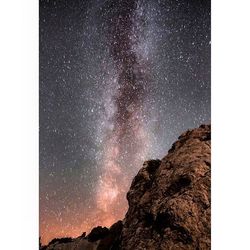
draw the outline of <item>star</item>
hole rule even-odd
[[[59,0],[40,0],[40,17],[39,21],[40,37],[40,100],[40,227],[41,239],[44,244],[57,237],[77,237],[84,231],[88,232],[95,226],[109,226],[118,220],[123,218],[128,206],[126,196],[132,180],[142,166],[144,161],[163,157],[182,131],[210,122],[210,103],[211,99],[210,66],[210,1],[181,0],[177,1],[153,0],[93,0],[81,1]]]

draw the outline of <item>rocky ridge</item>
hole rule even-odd
[[[180,136],[169,151],[166,157],[161,160],[150,160],[145,162],[142,168],[134,178],[127,196],[129,208],[123,221],[119,221],[113,225],[110,229],[99,227],[93,229],[88,236],[83,235],[75,239],[67,238],[54,240],[49,245],[42,248],[44,250],[107,250],[132,250],[185,249],[205,250],[211,248],[211,200],[210,196],[211,184],[211,125],[202,125],[198,128],[187,131]]]

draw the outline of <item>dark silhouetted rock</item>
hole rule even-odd
[[[50,241],[48,245],[51,245],[55,243],[59,244],[60,243],[67,243],[72,242],[72,238],[70,237],[67,237],[63,238],[56,238]]]
[[[83,232],[81,236],[79,236],[85,238],[86,236],[86,232]]]
[[[118,221],[110,227],[109,233],[106,237],[101,240],[97,248],[97,250],[115,250],[120,249],[121,238],[120,238],[123,225],[122,221]]]
[[[211,163],[210,157],[211,149],[211,129],[210,125],[203,125],[196,129],[189,130],[180,136],[178,141],[174,143],[167,156],[162,159],[162,161],[156,160],[147,161],[134,179],[127,195],[129,204],[129,208],[125,218],[121,238],[121,250],[141,249],[157,250],[164,249],[210,249],[211,245],[210,240],[210,215],[211,211],[210,206],[210,197]]]
[[[98,227],[93,228],[89,235],[87,237],[88,241],[92,242],[105,238],[109,233],[109,229],[105,227],[98,226]]]

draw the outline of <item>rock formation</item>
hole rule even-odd
[[[157,160],[147,161],[134,179],[127,195],[129,205],[129,209],[125,217],[121,238],[121,249],[210,249],[210,196],[211,166],[210,162],[211,140],[211,135],[210,126],[203,125],[199,128],[183,133],[173,145],[166,156],[161,161]]]
[[[184,249],[205,250],[211,248],[210,233],[211,226],[210,219],[211,215],[210,198],[211,166],[211,129],[210,125],[201,125],[199,128],[187,131],[180,136],[169,151],[167,156],[160,160],[152,160],[144,162],[143,167],[135,177],[133,181],[127,196],[129,207],[124,220],[116,223],[109,229],[98,227],[92,230],[90,234],[86,237],[79,237],[71,241],[65,243],[55,242],[47,247],[46,250],[74,250],[95,249],[102,250],[106,249],[119,250],[137,250]]]
[[[120,239],[122,227],[122,221],[118,221],[109,228],[99,226],[94,228],[93,228],[91,232],[85,237],[85,233],[77,238],[74,239],[70,238],[54,239],[46,246],[40,246],[40,250],[110,250],[115,250],[120,249]]]

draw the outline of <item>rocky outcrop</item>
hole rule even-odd
[[[125,217],[121,238],[121,249],[127,250],[138,249],[158,249],[210,249],[210,197],[211,163],[210,157],[211,145],[211,127],[207,125],[203,125],[196,129],[187,131],[180,136],[169,151],[167,156],[161,160],[153,160],[145,162],[143,167],[134,179],[127,195],[129,205],[129,209]]]
[[[105,238],[109,233],[109,229],[105,227],[98,226],[98,227],[93,228],[91,232],[90,233],[87,238],[89,242],[94,242],[101,239]]]
[[[118,221],[109,228],[99,226],[92,229],[92,230],[86,237],[86,233],[84,233],[79,237],[74,239],[70,238],[54,239],[46,246],[40,246],[40,250],[116,250],[120,249],[120,240],[121,232],[123,225],[122,221]]]
[[[168,155],[161,160],[151,160],[144,163],[142,168],[135,177],[127,194],[129,208],[124,220],[116,223],[109,229],[100,227],[94,228],[88,236],[83,235],[75,239],[67,238],[53,241],[44,249],[49,250],[95,250],[152,250],[183,249],[206,250],[211,248],[210,235],[211,224],[210,219],[211,214],[210,197],[211,167],[211,129],[210,125],[203,125],[196,129],[189,130],[182,134],[169,150]]]
[[[83,250],[81,249],[88,250],[96,250],[98,245],[99,241],[93,242],[89,242],[85,237],[81,237],[80,235],[80,237],[70,240],[72,241],[67,241],[67,242],[56,239],[53,240],[48,244],[49,245],[39,249],[43,250]]]
[[[109,233],[106,237],[101,240],[98,246],[97,250],[116,250],[120,249],[121,239],[121,234],[123,226],[123,222],[122,221],[118,221],[110,227],[109,232]]]

